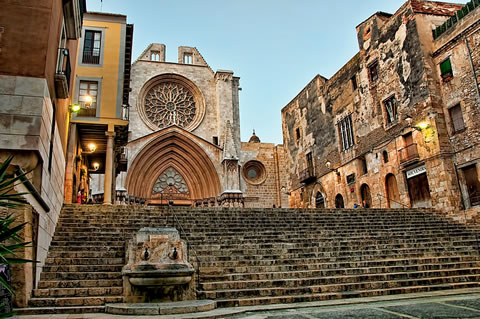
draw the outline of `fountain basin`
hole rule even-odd
[[[138,267],[133,270],[125,270],[121,273],[125,276],[127,276],[130,283],[135,286],[150,287],[166,286],[181,285],[189,283],[191,281],[194,269],[185,265],[171,264],[164,267],[153,269],[137,269],[142,267]]]

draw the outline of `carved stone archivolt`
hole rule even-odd
[[[205,111],[205,105],[203,96],[198,88],[189,80],[181,76],[174,74],[163,74],[152,79],[145,84],[139,95],[137,108],[142,119],[149,128],[153,130],[162,129],[174,125],[176,125],[190,131],[195,129],[199,125],[203,119]]]

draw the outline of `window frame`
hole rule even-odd
[[[451,123],[450,127],[451,127],[453,135],[460,133],[466,130],[466,127],[465,122],[463,117],[463,113],[461,103],[458,103],[448,108],[449,116]],[[457,129],[455,124],[455,120],[453,116],[453,110],[458,108],[459,113],[462,124],[462,127]]]
[[[88,26],[83,26],[82,31],[82,35],[79,47],[78,53],[78,65],[88,67],[103,67],[104,57],[104,50],[106,45],[105,40],[105,36],[106,30],[105,28]],[[100,41],[99,58],[99,63],[84,63],[83,58],[86,38],[85,35],[87,31],[97,32],[101,33]]]
[[[379,68],[378,59],[376,59],[367,66],[369,79],[371,83],[375,83],[378,80],[379,76]],[[375,74],[373,77],[372,72],[372,68],[375,67]]]
[[[75,82],[74,103],[76,104],[80,104],[79,100],[80,94],[80,82],[86,81],[87,82],[97,82],[97,90],[96,109],[96,113],[95,117],[99,118],[100,117],[100,113],[102,92],[102,78],[90,77],[76,77]],[[78,115],[77,113],[73,113],[74,117],[78,117],[88,119],[94,118],[91,116],[86,116]]]
[[[341,142],[341,147],[342,151],[346,151],[352,148],[355,144],[353,128],[353,125],[351,117],[351,113],[350,113],[337,122],[337,124],[339,132],[339,139]]]
[[[450,56],[439,63],[440,73],[440,75],[442,79],[443,82],[447,82],[451,80],[453,77],[453,67],[451,61]],[[444,70],[444,67],[441,66],[448,61],[449,68],[448,70]]]
[[[389,126],[396,124],[399,120],[398,111],[398,103],[394,94],[390,96],[381,103],[383,103],[383,107],[386,115],[385,117],[386,121],[386,125]],[[392,113],[393,118],[390,117],[390,113],[389,110],[388,105],[392,100],[393,102],[393,106]]]

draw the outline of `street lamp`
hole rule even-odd
[[[94,143],[90,143],[88,146],[88,148],[90,152],[91,153],[95,152],[96,148],[96,145]]]
[[[331,162],[327,160],[327,162],[325,164],[326,168],[330,170],[331,171],[336,171],[334,172],[338,175],[336,176],[340,176],[340,171],[339,173],[338,168],[333,169],[331,168],[332,164]]]

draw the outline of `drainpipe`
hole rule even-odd
[[[464,35],[464,41],[466,46],[469,59],[472,71],[476,91],[478,100],[480,101],[480,96],[479,85],[476,72],[475,71],[474,65],[471,53],[471,50],[467,39]]]

